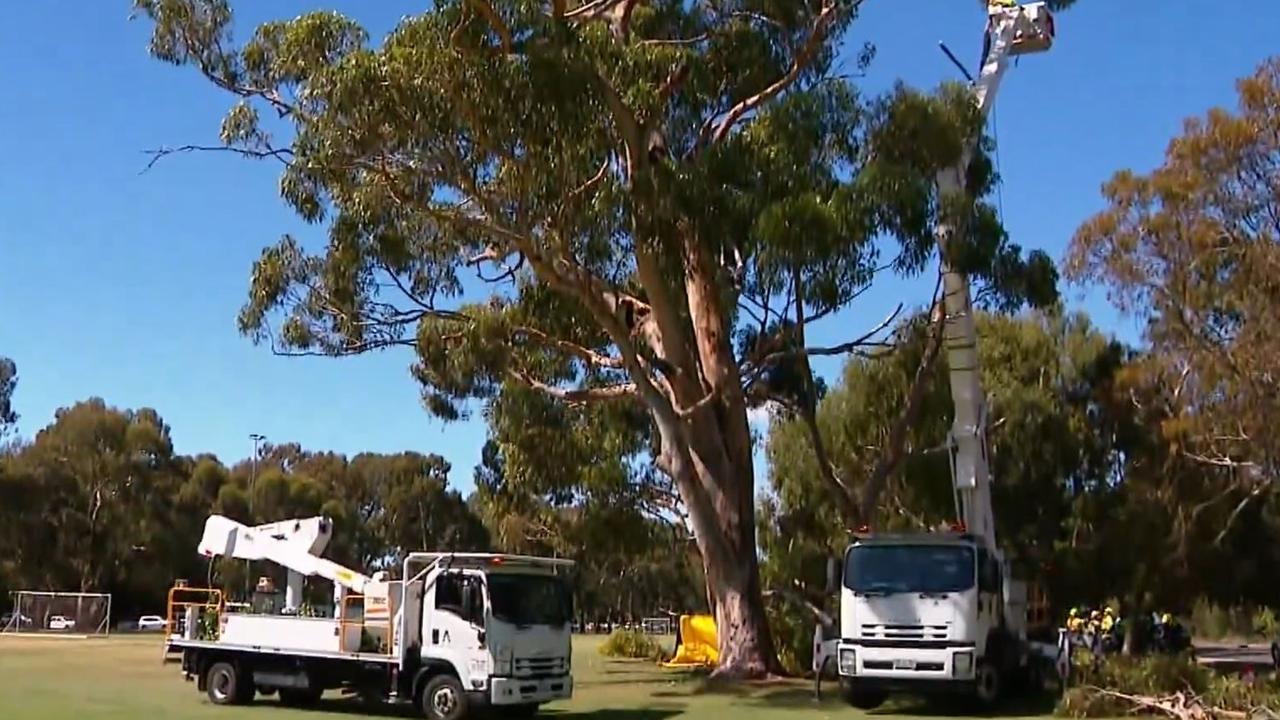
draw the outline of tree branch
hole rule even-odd
[[[534,328],[521,326],[513,330],[513,335],[527,337],[545,346],[556,348],[580,359],[592,366],[604,368],[620,369],[624,366],[621,358],[607,355],[594,351],[578,344],[561,339],[551,337],[546,333]]]
[[[872,329],[858,338],[835,346],[818,346],[789,350],[776,351],[764,357],[753,370],[758,372],[778,362],[803,356],[807,357],[841,355],[851,353],[862,347],[892,347],[894,343],[882,342],[872,342],[871,338],[888,328],[903,310],[904,305],[900,302],[893,312]]]
[[[805,424],[821,477],[835,495],[847,522],[856,522],[863,513],[854,497],[854,492],[839,476],[827,453],[816,418],[817,396],[816,384],[807,353],[800,353],[800,361],[803,386],[799,414]],[[795,325],[799,343],[804,345],[806,323],[800,270],[797,266],[793,271],[793,289],[795,300]]]
[[[719,123],[713,126],[710,121],[705,125],[701,134],[704,142],[718,143],[723,140],[742,117],[773,98],[795,83],[817,54],[826,38],[828,30],[836,18],[837,4],[826,4],[814,22],[809,37],[794,58],[791,68],[783,76],[761,91],[739,102],[730,109]]]
[[[891,428],[888,441],[876,465],[864,484],[858,504],[867,515],[866,520],[871,521],[871,513],[889,477],[903,460],[907,434],[918,418],[924,397],[941,349],[946,315],[940,296],[942,277],[940,273],[935,289],[931,321],[924,355],[913,379],[903,411]]]
[[[475,7],[494,31],[499,37],[503,54],[510,53],[512,44],[512,37],[510,29],[497,12],[489,0],[466,0],[469,4]]]
[[[532,389],[537,390],[553,398],[572,404],[580,404],[633,397],[637,396],[637,387],[635,383],[623,383],[595,388],[570,389],[557,387],[540,381],[521,371],[512,369],[508,372],[514,379]]]
[[[1264,482],[1254,487],[1236,506],[1231,513],[1218,534],[1215,537],[1212,545],[1219,546],[1229,533],[1238,518],[1251,502],[1261,496],[1263,493],[1271,488],[1271,482]]]
[[[173,154],[195,152],[228,152],[252,159],[258,159],[273,158],[285,165],[289,165],[294,154],[292,150],[287,148],[258,150],[221,145],[212,146],[188,144],[176,147],[163,147],[156,149],[143,151],[152,157],[141,172],[146,173],[163,158]]]
[[[476,273],[478,278],[487,283],[494,283],[513,278],[518,271],[522,268],[525,262],[524,254],[517,252],[507,254],[513,254],[517,256],[514,266],[504,261],[502,252],[497,248],[491,246],[484,251],[468,259],[467,265],[476,266]],[[501,269],[499,274],[488,278],[482,274],[479,266],[486,261]]]
[[[711,37],[706,33],[701,33],[697,35],[689,38],[654,38],[641,40],[636,44],[643,45],[691,45],[705,42]]]

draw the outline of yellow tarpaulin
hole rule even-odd
[[[679,620],[679,633],[673,658],[662,665],[669,668],[714,667],[718,664],[718,641],[714,615],[682,615]]]

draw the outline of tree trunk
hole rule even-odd
[[[709,587],[715,586],[713,613],[715,617],[720,659],[713,676],[735,679],[759,678],[780,673],[763,603],[757,560],[754,551],[744,555],[727,555],[716,561],[705,563]]]
[[[715,618],[720,659],[714,674],[718,678],[735,679],[761,678],[781,673],[766,616],[760,580],[755,538],[755,510],[749,458],[746,462],[728,462],[726,470],[746,471],[747,475],[724,478],[711,477],[704,473],[689,480],[695,494],[703,488],[714,488],[715,501],[689,503],[690,515],[703,564],[710,609]]]

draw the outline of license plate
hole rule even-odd
[[[893,661],[893,666],[895,670],[914,670],[916,667],[916,661],[912,659],[898,659]]]

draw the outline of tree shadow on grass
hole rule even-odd
[[[821,700],[816,697],[812,684],[799,681],[777,681],[779,682],[737,684],[704,682],[692,689],[681,692],[675,690],[652,692],[651,697],[672,699],[712,694],[735,698],[736,703],[751,707],[785,709],[808,708],[845,708],[836,684],[831,688],[824,682]],[[873,716],[953,717],[959,714],[968,716],[1000,718],[1027,717],[1050,715],[1054,712],[1058,699],[1055,693],[1041,692],[1008,699],[996,708],[984,710],[965,698],[944,696],[928,697],[905,696],[893,699],[881,707],[866,714]]]
[[[936,717],[954,717],[958,715],[998,718],[1029,717],[1052,715],[1056,708],[1058,697],[1049,693],[1038,693],[1008,699],[991,709],[982,709],[970,698],[941,696],[928,698],[910,696],[897,700],[870,714],[875,715],[906,715],[929,718]]]
[[[666,720],[683,714],[684,709],[675,707],[666,707],[662,708],[608,708],[582,711],[549,709],[539,712],[539,717],[555,718],[559,720]]]
[[[285,706],[273,697],[259,697],[251,704],[256,707],[274,706],[318,714],[325,714],[385,718],[421,718],[421,713],[411,704],[366,703],[356,698],[325,698],[311,706],[303,707]],[[609,708],[586,710],[579,710],[555,708],[543,708],[537,716],[559,720],[665,720],[684,714],[683,706],[665,705],[651,708]],[[481,720],[503,718],[499,708],[484,708],[474,716]]]

